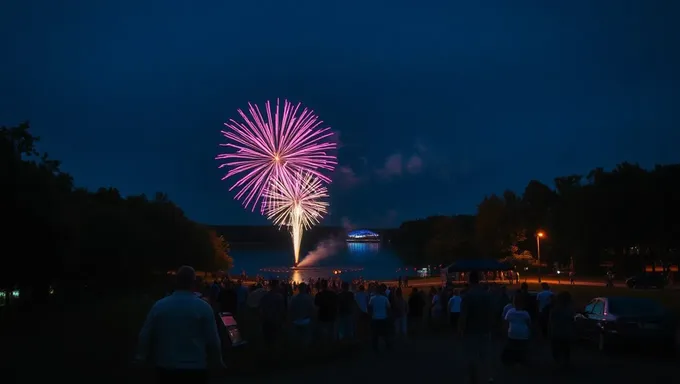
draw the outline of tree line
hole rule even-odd
[[[229,269],[232,263],[226,241],[214,231],[187,218],[181,209],[160,192],[150,198],[142,194],[123,197],[117,189],[108,187],[92,191],[76,187],[71,176],[60,169],[60,163],[37,149],[38,137],[32,135],[28,122],[18,126],[0,128],[0,135],[2,220],[5,224],[0,234],[3,250],[0,263],[0,289],[20,288],[23,294],[30,294],[33,301],[45,300],[51,287],[75,290],[87,289],[98,294],[119,293],[142,288],[152,280],[154,275],[164,274],[182,264],[189,264],[204,270]]]
[[[591,273],[601,271],[603,266],[613,266],[617,270],[628,273],[639,271],[647,264],[677,263],[680,255],[680,164],[657,165],[652,169],[645,169],[636,164],[625,162],[608,171],[598,167],[585,175],[572,175],[554,178],[553,187],[532,179],[520,195],[508,189],[501,195],[488,195],[479,203],[476,215],[440,216],[402,223],[393,241],[407,261],[419,263],[447,263],[459,258],[483,257],[524,259],[536,262],[538,246],[536,236],[540,231],[546,235],[540,241],[541,261],[549,265],[573,266],[576,273]]]

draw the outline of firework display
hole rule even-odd
[[[282,109],[278,98],[273,111],[269,100],[265,104],[264,115],[258,106],[249,103],[248,113],[238,110],[243,122],[238,122],[232,119],[224,125],[229,129],[221,132],[228,142],[220,145],[233,150],[227,153],[220,154],[215,158],[221,162],[220,168],[228,167],[228,171],[222,179],[238,178],[229,189],[237,191],[234,199],[241,200],[244,207],[254,210],[259,202],[261,211],[265,213],[268,204],[264,195],[269,183],[273,180],[278,180],[281,176],[292,177],[301,172],[308,173],[324,183],[330,183],[330,178],[323,173],[332,171],[337,163],[335,156],[328,152],[336,149],[336,143],[331,140],[333,133],[329,127],[321,127],[323,123],[311,110],[284,100]]]
[[[288,227],[292,236],[295,266],[299,263],[300,246],[304,230],[308,229],[317,224],[326,212],[329,205],[325,200],[328,196],[327,190],[316,176],[310,173],[299,172],[293,175],[284,172],[280,174],[278,178],[273,179],[265,191],[264,196],[267,202],[265,215],[276,225]]]
[[[245,208],[253,210],[260,204],[260,210],[276,225],[288,227],[292,236],[295,266],[298,265],[303,231],[318,223],[326,212],[329,205],[325,200],[329,194],[324,184],[332,181],[326,173],[330,173],[337,164],[336,157],[328,151],[336,150],[336,144],[332,139],[333,133],[329,127],[321,128],[323,122],[310,110],[304,107],[300,112],[301,104],[294,105],[285,99],[282,110],[278,98],[273,111],[270,102],[266,102],[264,116],[258,106],[249,103],[248,114],[238,109],[243,122],[231,120],[224,125],[229,129],[221,131],[228,142],[220,145],[232,150],[227,153],[219,154],[215,159],[221,162],[219,168],[227,167],[228,171],[222,180],[232,178],[236,179],[229,191],[236,190],[235,199],[240,200]]]

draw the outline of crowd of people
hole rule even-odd
[[[151,349],[163,350],[161,354],[152,354],[161,375],[191,375],[203,377],[209,361],[221,361],[217,313],[230,312],[238,319],[239,325],[249,329],[248,337],[260,338],[265,345],[272,346],[283,343],[308,348],[312,345],[345,342],[368,342],[378,353],[382,344],[392,350],[395,340],[410,338],[434,330],[452,329],[465,351],[467,373],[473,382],[481,382],[484,374],[491,382],[493,374],[489,364],[494,358],[490,349],[491,340],[502,338],[506,343],[499,360],[506,364],[525,364],[533,329],[551,343],[555,361],[566,366],[569,362],[573,316],[568,292],[554,295],[547,284],[535,295],[529,292],[526,283],[517,291],[509,292],[505,286],[494,284],[480,284],[480,273],[467,273],[468,282],[461,289],[451,285],[425,290],[410,288],[401,280],[392,286],[376,282],[343,282],[338,279],[321,279],[300,283],[260,279],[250,284],[225,278],[190,286],[196,275],[190,267],[182,267],[177,274],[178,284],[174,292],[154,305],[140,335],[139,361],[147,359]],[[199,354],[198,347],[211,352]]]

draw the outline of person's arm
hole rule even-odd
[[[145,321],[140,331],[138,339],[138,345],[137,352],[135,358],[136,362],[144,362],[148,359],[151,347],[155,325],[156,317],[156,305],[154,304],[148,313]]]

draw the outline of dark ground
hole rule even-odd
[[[390,352],[384,352],[378,355],[368,348],[364,348],[351,357],[311,367],[289,370],[257,379],[280,383],[298,383],[305,378],[317,378],[326,384],[361,382],[439,382],[443,379],[448,382],[465,382],[455,377],[463,355],[459,342],[450,335],[420,339],[408,344],[403,343]],[[493,344],[494,383],[583,383],[649,383],[658,382],[663,383],[678,382],[678,358],[663,358],[639,353],[629,354],[604,355],[587,346],[576,346],[573,352],[573,368],[567,372],[559,370],[552,361],[548,345],[543,342],[534,342],[531,352],[531,358],[529,367],[504,368],[500,362],[501,340]],[[216,380],[213,383],[251,383],[254,379],[245,377]]]

